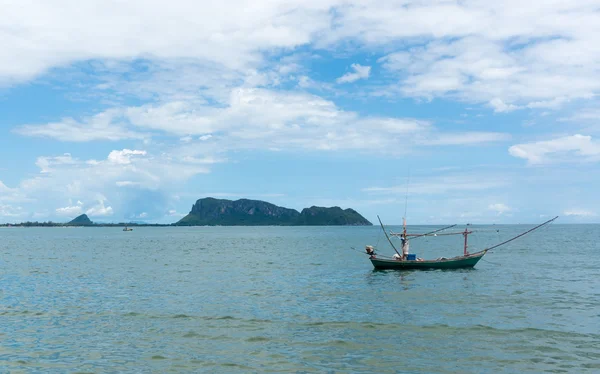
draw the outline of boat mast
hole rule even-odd
[[[464,256],[466,256],[469,254],[467,250],[468,246],[468,235],[472,233],[472,231],[468,231],[468,230],[466,227],[465,230],[462,234],[464,237]]]

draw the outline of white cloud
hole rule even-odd
[[[585,108],[575,112],[573,115],[566,117],[560,118],[559,121],[580,122],[588,122],[588,121],[596,123],[600,123],[600,109],[596,108]]]
[[[146,151],[140,150],[136,150],[124,149],[120,151],[116,150],[110,152],[108,156],[108,161],[112,163],[124,165],[131,164],[132,160],[131,161],[131,156],[139,155],[144,156],[147,154]]]
[[[52,167],[56,165],[72,165],[76,163],[76,160],[73,159],[69,153],[65,153],[63,156],[49,157],[38,157],[36,161],[36,165],[41,169],[40,172],[43,173],[48,173],[52,171]]]
[[[116,181],[115,184],[119,187],[131,187],[140,186],[140,184],[139,182],[127,181]]]
[[[0,182],[0,203],[13,204],[19,202],[28,202],[36,206],[36,210],[45,209],[50,212],[49,216],[71,216],[83,213],[99,216],[108,216],[118,213],[122,215],[128,201],[148,191],[156,191],[154,197],[162,191],[172,191],[182,186],[186,180],[196,175],[209,172],[210,165],[224,160],[198,154],[196,150],[181,150],[177,147],[173,149],[167,148],[157,154],[150,154],[145,151],[124,149],[112,151],[105,160],[81,160],[73,156],[41,157],[42,162],[37,162],[41,172],[36,176],[23,180],[14,188],[9,188]],[[65,194],[72,198],[67,206],[57,208],[59,202],[64,200]],[[95,206],[89,206],[82,202],[99,201]],[[135,195],[131,191],[132,187],[136,189]]]
[[[363,66],[359,64],[352,64],[351,67],[353,70],[353,72],[349,72],[340,77],[335,81],[338,83],[349,83],[354,82],[360,79],[366,79],[370,76],[371,66]]]
[[[588,210],[578,209],[572,209],[568,210],[565,210],[563,214],[567,216],[584,217],[596,217],[597,215],[596,213]]]
[[[104,201],[105,200],[99,200],[97,205],[94,206],[87,210],[86,209],[86,214],[91,217],[104,217],[113,215],[113,208],[110,206],[105,206]]]
[[[493,211],[497,213],[499,215],[512,211],[512,208],[502,203],[493,203],[495,204],[490,204],[488,207],[488,209]]]
[[[179,218],[183,217],[187,215],[187,213],[179,213],[174,209],[169,209],[166,215],[170,217],[175,217]]]
[[[231,149],[301,149],[324,150],[367,149],[379,152],[398,152],[399,144],[403,144],[402,151],[406,153],[411,145],[450,145],[473,144],[507,140],[507,134],[492,132],[442,133],[426,121],[407,118],[375,117],[361,117],[356,113],[340,109],[332,102],[311,94],[263,89],[238,88],[232,91],[227,106],[217,108],[191,102],[177,102],[109,110],[118,119],[126,119],[129,126],[155,130],[174,135],[200,134],[199,141],[211,140],[209,147],[215,152]],[[128,158],[116,151],[108,157],[118,162],[127,162]],[[181,149],[199,148],[192,140],[181,145]]]
[[[507,185],[510,182],[504,177],[499,177],[487,176],[483,179],[481,175],[460,174],[444,175],[432,177],[422,177],[412,176],[409,185],[399,185],[388,187],[370,187],[362,189],[363,192],[382,194],[390,194],[399,196],[403,196],[408,192],[409,195],[443,195],[451,193],[474,191],[493,190]]]
[[[29,200],[18,188],[11,188],[7,186],[0,180],[0,203],[4,202],[13,203],[18,203],[25,202]]]
[[[489,104],[493,107],[495,112],[508,112],[513,111],[520,108],[517,106],[512,104],[508,104],[504,103],[501,99],[497,98],[491,100]]]
[[[11,3],[3,4],[4,26],[9,31],[2,35],[3,52],[0,56],[0,79],[21,80],[38,75],[52,67],[65,66],[77,61],[101,58],[112,60],[124,60],[145,56],[151,56],[158,59],[188,58],[226,66],[232,69],[244,69],[261,61],[260,52],[269,49],[289,49],[308,43],[316,32],[327,28],[331,17],[329,13],[330,1],[259,1],[250,3],[238,0],[225,1],[207,6],[191,0],[172,0],[166,8],[163,2],[156,0],[131,0],[124,6],[117,6],[113,3],[100,0],[91,0],[83,4],[70,0],[58,0],[57,2]],[[19,64],[11,63],[11,56],[20,56]],[[72,31],[77,29],[77,38],[73,37]]]
[[[85,118],[80,122],[70,118],[64,119],[60,122],[49,123],[42,126],[29,124],[17,127],[14,132],[22,135],[40,137],[54,138],[63,141],[78,142],[82,142],[98,140],[105,140],[114,141],[128,139],[144,139],[150,135],[144,134],[129,130],[118,122],[120,114],[118,110],[113,109],[98,114],[91,118]]]
[[[578,161],[596,161],[600,160],[600,142],[594,141],[591,136],[587,136],[576,134],[555,139],[514,145],[509,148],[509,153],[515,157],[526,159],[530,165],[545,164],[553,162]]]
[[[0,204],[0,219],[4,218],[4,220],[8,219],[12,219],[21,217],[25,217],[27,214],[23,209],[22,207],[18,206],[17,207],[9,205],[4,205]]]
[[[80,215],[84,212],[81,205],[76,205],[74,206],[69,206],[55,209],[57,215],[61,216],[72,217]]]
[[[0,38],[3,48],[0,54],[0,82],[16,82],[30,79],[52,69],[69,67],[80,61],[90,61],[106,70],[108,79],[97,84],[99,90],[117,89],[152,96],[158,93],[162,101],[174,102],[210,97],[219,101],[225,92],[236,86],[277,85],[280,80],[302,69],[299,61],[284,61],[270,72],[262,72],[270,56],[289,53],[301,46],[336,48],[351,45],[373,52],[387,54],[381,61],[388,70],[398,74],[399,84],[388,88],[389,95],[400,93],[413,97],[451,96],[463,100],[490,104],[498,111],[522,108],[554,107],[574,99],[594,97],[600,89],[600,46],[598,42],[600,15],[597,11],[597,0],[585,0],[566,2],[545,0],[488,2],[478,0],[421,2],[360,0],[351,2],[339,0],[244,1],[228,0],[207,6],[191,0],[172,0],[167,10],[159,0],[131,0],[126,7],[99,0],[90,0],[84,5],[71,0],[59,0],[49,4],[41,2],[4,4],[4,32]],[[22,127],[19,131],[40,136],[54,136],[57,131],[70,140],[140,138],[142,134],[126,132],[117,126],[111,131],[99,131],[93,127],[99,119],[93,118],[78,124],[80,131],[74,134],[60,132],[64,120],[47,127]],[[135,82],[125,82],[117,76],[131,61],[145,59],[149,69],[135,74],[146,78]],[[368,77],[370,67],[353,64],[354,71],[338,79],[345,82]],[[178,74],[180,78],[173,85],[171,79]],[[14,63],[12,56],[19,56],[19,64]],[[72,30],[78,30],[77,37],[72,37]],[[309,81],[301,78],[300,85]]]
[[[420,142],[425,145],[483,145],[494,142],[508,141],[511,137],[510,134],[494,132],[466,132],[454,134],[450,133],[440,134],[433,134],[432,137],[421,140]]]
[[[13,192],[11,191],[13,190],[8,187],[0,180],[0,193],[4,194],[9,192]]]
[[[415,4],[403,7],[393,2],[382,6],[379,11],[373,11],[374,1],[347,7],[338,18],[337,38],[352,39],[358,35],[367,45],[382,45],[403,39],[402,50],[391,53],[379,60],[388,70],[397,74],[400,84],[389,86],[388,95],[401,94],[414,97],[449,97],[470,102],[489,103],[497,112],[528,108],[555,108],[571,100],[592,97],[600,91],[600,54],[598,25],[600,20],[596,1],[564,2],[531,1],[525,4],[512,0],[495,3],[470,0],[459,2]]]

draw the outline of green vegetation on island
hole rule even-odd
[[[295,210],[278,206],[264,201],[244,199],[234,201],[224,199],[204,198],[198,200],[192,207],[190,213],[174,225],[181,226],[196,226],[211,225],[234,226],[258,226],[271,225],[290,226],[313,225],[373,225],[368,220],[352,209],[343,210],[338,207],[316,207],[306,208],[299,212]]]

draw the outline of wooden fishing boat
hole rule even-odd
[[[433,260],[407,260],[385,259],[371,256],[370,259],[373,265],[377,269],[389,269],[412,270],[450,269],[457,269],[470,268],[474,267],[477,263],[487,252],[487,249],[479,252],[450,258],[441,258]]]
[[[402,241],[402,254],[397,250],[385,229],[384,225],[378,217],[382,229],[388,241],[396,253],[393,257],[380,256],[376,254],[373,246],[366,246],[366,251],[373,266],[377,269],[416,270],[447,269],[456,269],[473,268],[489,250],[493,249],[506,244],[555,220],[559,217],[557,216],[545,222],[512,238],[495,245],[474,253],[468,253],[468,235],[472,233],[468,228],[463,231],[456,232],[440,233],[440,232],[453,227],[457,225],[452,225],[423,234],[408,234],[406,228],[406,219],[403,220],[403,233],[390,233],[391,236],[401,237]],[[416,238],[430,236],[441,236],[443,235],[463,235],[464,239],[463,255],[447,258],[443,257],[431,260],[425,260],[409,254],[408,247],[409,237]]]

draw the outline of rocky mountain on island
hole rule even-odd
[[[207,225],[212,226],[216,225],[229,226],[261,226],[270,225],[289,226],[312,225],[372,225],[370,222],[353,209],[342,209],[338,207],[327,208],[314,206],[310,208],[304,208],[301,213],[296,210],[278,206],[264,201],[244,199],[236,200],[217,199],[209,197],[197,200],[189,214],[176,223],[177,226],[202,226]]]
[[[313,206],[312,207],[303,209],[298,220],[298,225],[371,225],[373,224],[364,218],[364,217],[354,210],[350,208],[343,210],[339,207],[329,207],[331,208]]]
[[[93,225],[93,223],[86,214],[82,214],[74,219],[67,223],[67,225],[80,226],[89,226]]]

